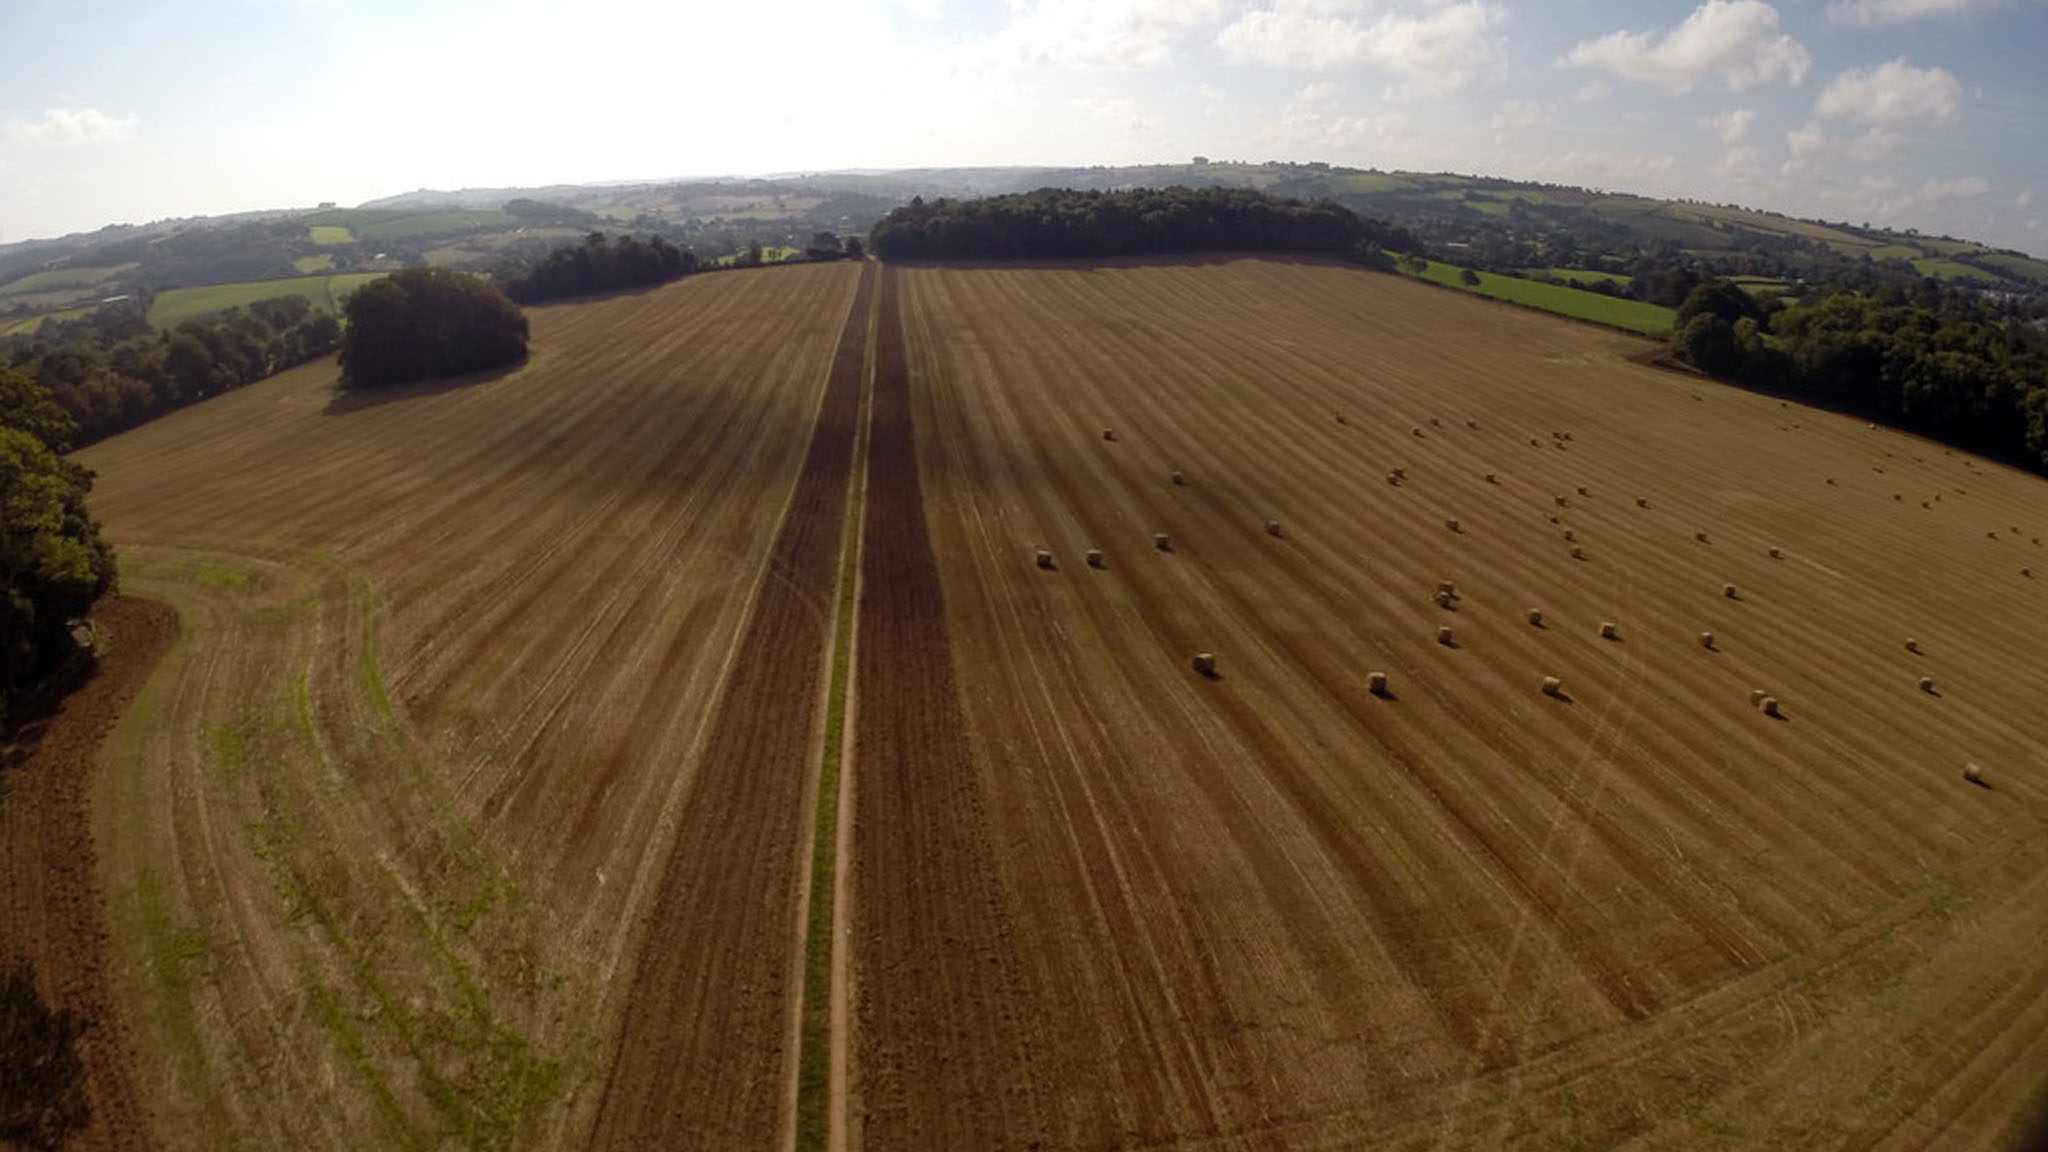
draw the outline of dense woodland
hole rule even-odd
[[[452,378],[516,365],[526,358],[529,325],[519,307],[488,279],[443,269],[410,268],[362,286],[344,304],[346,327],[339,360],[346,384],[353,388],[378,388],[426,380]]]
[[[654,285],[671,281],[699,270],[703,266],[694,253],[674,246],[658,234],[643,242],[629,235],[611,239],[601,232],[591,232],[581,244],[556,248],[530,268],[508,270],[498,278],[507,296],[521,304],[534,304],[546,301]]]
[[[1362,218],[1333,202],[1277,199],[1244,189],[1175,187],[1107,192],[1045,189],[1027,193],[966,200],[940,199],[928,203],[919,198],[891,212],[872,230],[870,244],[885,259],[1013,259],[1132,256],[1205,251],[1252,251],[1310,254],[1384,264],[1383,250],[1408,251],[1414,242],[1402,229]]]
[[[2036,324],[1999,314],[1997,307],[1968,293],[1943,290],[1929,280],[1914,294],[1889,288],[1872,294],[1841,294],[1780,310],[1760,303],[1733,285],[1718,280],[1698,286],[1680,309],[1672,349],[1682,359],[1711,374],[1847,410],[2035,470],[2048,470],[2048,334]]]
[[[315,310],[304,297],[288,296],[259,302],[206,319],[190,321],[163,333],[150,327],[138,302],[109,306],[71,322],[46,322],[35,334],[0,340],[0,366],[19,371],[40,385],[75,424],[76,444],[88,444],[183,406],[257,380],[288,367],[330,353],[340,344],[341,328],[334,315]]]
[[[61,456],[73,446],[75,425],[44,388],[20,371],[0,368],[0,732],[15,722],[20,704],[76,651],[70,629],[115,582],[114,556],[85,509],[84,499],[91,486],[91,472]]]

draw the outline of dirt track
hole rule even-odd
[[[806,458],[737,648],[666,873],[651,908],[651,928],[641,949],[593,1147],[731,1150],[777,1148],[788,1121],[782,1089],[793,1057],[788,1020],[801,984],[790,942],[803,936],[798,914],[800,873],[807,860],[806,783],[817,761],[821,702],[865,360],[874,269],[869,265],[845,323]]]
[[[31,723],[0,766],[0,963],[20,956],[35,966],[48,1004],[81,1015],[90,1025],[79,1044],[91,1114],[87,1127],[71,1135],[66,1146],[82,1150],[154,1148],[147,1103],[134,1086],[132,1044],[108,983],[106,939],[89,805],[91,779],[100,746],[178,635],[177,618],[167,607],[143,600],[114,595],[94,613],[101,656],[95,675],[47,717]]]

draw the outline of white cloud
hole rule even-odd
[[[1611,93],[1611,86],[1604,81],[1596,80],[1589,80],[1580,86],[1574,93],[1572,99],[1576,102],[1582,103],[1596,101],[1603,99]]]
[[[1826,9],[1828,19],[1841,23],[1867,27],[1900,23],[1928,17],[1953,17],[1972,11],[1998,6],[2002,0],[1831,0]]]
[[[1761,149],[1745,144],[1737,144],[1728,148],[1715,165],[1715,171],[1725,178],[1744,183],[1754,182],[1764,176],[1765,158]]]
[[[1494,114],[1491,121],[1492,127],[1499,132],[1523,132],[1549,124],[1553,116],[1550,107],[1541,103],[1518,99],[1508,99],[1501,104]]]
[[[1732,148],[1746,140],[1756,119],[1756,112],[1752,109],[1736,109],[1706,117],[1702,123],[1726,145]]]
[[[2015,200],[2016,207],[2023,211],[2027,209],[2032,205],[2034,198],[2033,192],[2030,188],[2019,193]]]
[[[49,109],[39,118],[10,125],[5,132],[8,138],[20,143],[36,145],[79,146],[118,141],[129,137],[141,121],[135,115],[109,116],[95,109]]]
[[[1516,176],[1600,190],[1611,190],[1658,195],[1677,191],[1678,162],[1674,156],[1590,148],[1570,150],[1560,154],[1502,158],[1506,166],[1513,169]]]
[[[1109,125],[1134,133],[1145,133],[1155,130],[1159,124],[1157,119],[1144,113],[1134,101],[1123,97],[1077,97],[1066,101],[1070,108]]]
[[[1799,41],[1779,31],[1779,12],[1763,0],[1709,0],[1660,37],[1646,32],[1619,31],[1576,45],[1560,62],[1566,65],[1606,70],[1624,78],[1657,85],[1681,94],[1715,79],[1737,93],[1772,81],[1798,85],[1811,67],[1811,55]]]
[[[979,47],[999,61],[1016,64],[1116,68],[1152,68],[1172,63],[1175,43],[1196,28],[1219,20],[1224,12],[1223,0],[1017,0],[1012,6],[1012,21]]]
[[[1249,10],[1219,32],[1216,43],[1232,60],[1291,69],[1327,70],[1364,64],[1377,66],[1405,77],[1414,92],[1441,95],[1463,88],[1479,71],[1497,61],[1502,53],[1493,31],[1505,16],[1501,8],[1481,0],[1433,1],[1425,10],[1386,12],[1368,23],[1346,12],[1346,5],[1325,0],[1272,0],[1270,5]]]
[[[1816,112],[1821,118],[1892,128],[1946,125],[1954,120],[1962,100],[1962,88],[1954,75],[1939,67],[1918,69],[1901,57],[1870,68],[1845,70],[1828,84],[1816,101]]]

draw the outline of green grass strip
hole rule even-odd
[[[840,803],[840,768],[844,750],[853,628],[857,599],[858,545],[865,484],[865,467],[873,340],[864,339],[867,359],[862,371],[862,387],[844,523],[825,726],[814,817],[800,1031],[795,1152],[822,1152],[828,1146],[830,1129],[831,1000],[838,820]]]

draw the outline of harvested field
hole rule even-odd
[[[640,294],[535,310],[533,361],[495,379],[337,398],[331,366],[307,366],[81,452],[131,591],[174,606],[181,633],[103,746],[89,808],[109,931],[96,980],[135,1060],[117,1122],[167,1148],[998,1148],[1995,1147],[2013,1135],[2048,1066],[2048,741],[2048,581],[2026,578],[2048,533],[2048,483],[1855,422],[1642,366],[1631,338],[1353,268],[1276,259],[985,267],[811,265],[694,278]],[[10,858],[8,914],[51,956],[91,917],[45,915],[34,845]],[[843,743],[845,777],[818,768]]]
[[[2048,602],[1987,529],[2048,524],[2048,485],[1819,412],[1786,431],[1776,401],[1637,366],[1627,339],[1343,268],[1248,259],[1060,269],[907,268],[902,274],[915,428],[944,625],[925,620],[920,664],[949,660],[962,716],[937,766],[957,842],[923,853],[916,898],[974,914],[942,930],[897,914],[871,881],[884,846],[862,840],[854,897],[875,928],[858,939],[863,1054],[870,1147],[1466,1147],[1997,1146],[2048,1068],[2048,975],[2035,944],[2048,933],[2048,758],[2033,719],[2048,691]],[[902,998],[937,998],[917,947],[973,956],[979,1010],[946,1019],[880,1010]],[[1003,1069],[1001,1104],[1031,1123],[997,1133],[992,1102],[969,1131],[948,1111],[978,1099],[964,1082],[930,1102],[913,1092]],[[1428,589],[1449,573],[1461,593],[1457,648],[1437,646]],[[1031,568],[1032,547],[1106,549],[1107,570]],[[1931,514],[1889,495],[1967,487]],[[1996,791],[1967,786],[1964,761],[2004,765]],[[856,786],[864,813],[881,807],[865,745]],[[1225,677],[1206,681],[1187,668],[1189,652],[1216,651]],[[1554,514],[1590,545],[1579,562],[1557,547]],[[1753,682],[1784,702],[1780,721],[1748,705]],[[1369,696],[1366,671],[1386,670],[1399,699]],[[1941,699],[1914,690],[1922,672],[1941,677]],[[863,716],[880,671],[863,662]],[[1535,690],[1547,675],[1570,687],[1556,700]],[[954,862],[979,855],[1000,883]],[[1553,510],[1549,492],[1593,492]]]
[[[534,310],[534,357],[523,370],[482,382],[337,398],[332,364],[310,366],[173,415],[81,454],[102,476],[92,502],[123,554],[125,587],[176,606],[185,634],[108,744],[95,800],[116,987],[141,1057],[138,1076],[166,1148],[342,1148],[588,1147],[603,1103],[608,1132],[632,1132],[633,1105],[773,1123],[784,1097],[752,1098],[761,1078],[777,1079],[791,1021],[775,987],[796,962],[794,885],[806,837],[803,765],[774,758],[814,737],[778,686],[814,675],[825,635],[803,603],[818,565],[807,531],[809,503],[793,505],[860,270],[847,264],[706,277],[615,300]],[[698,1035],[680,1027],[625,1062],[608,1098],[625,1012],[645,1010],[643,984],[664,978],[712,996],[731,1079],[706,1079],[657,1102],[626,1101],[653,1059],[692,1077],[707,1064]],[[698,852],[743,853],[777,903],[710,892],[676,924],[676,888],[695,896]],[[750,709],[789,729],[789,742],[734,751],[730,725]],[[842,509],[832,508],[824,566],[829,604]],[[642,942],[671,954],[642,965]]]

